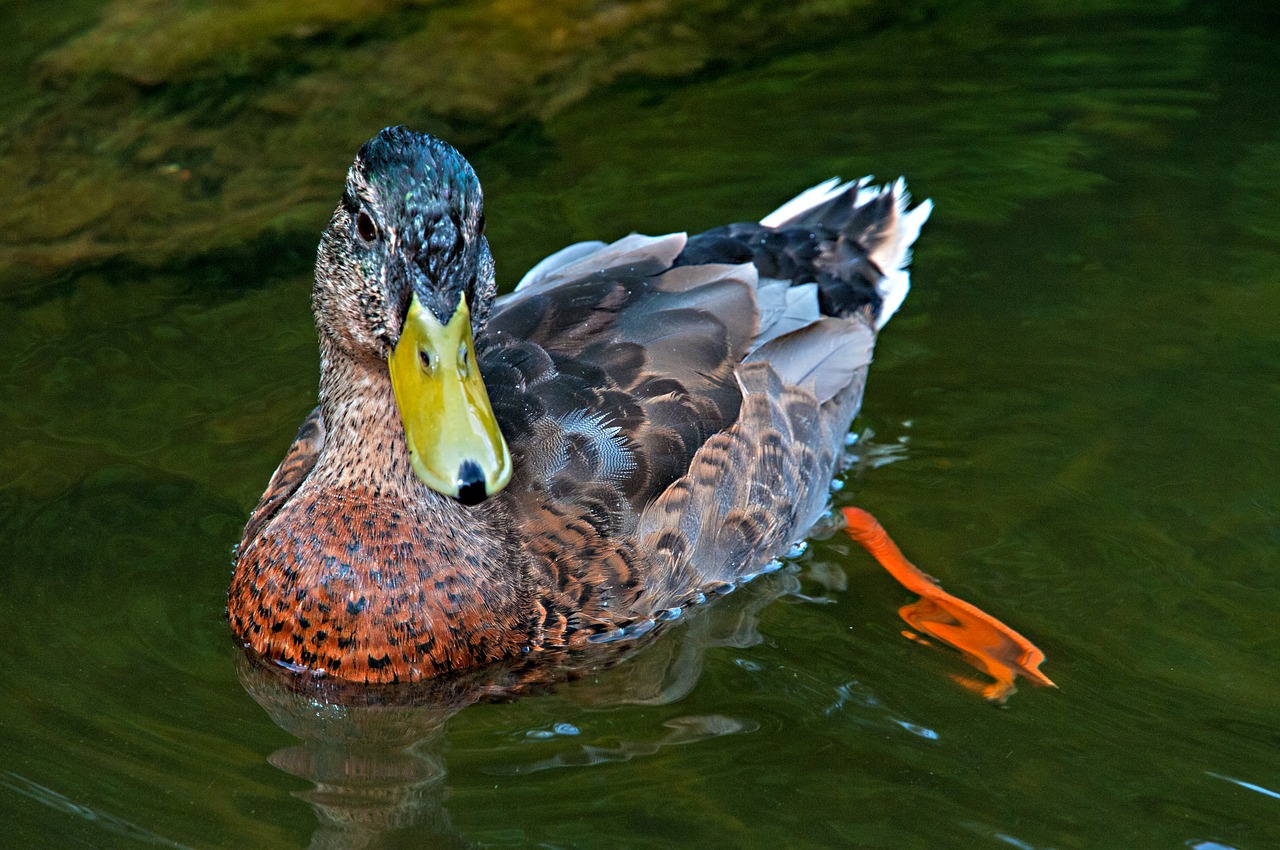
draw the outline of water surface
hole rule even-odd
[[[15,192],[0,241],[0,525],[9,556],[1,572],[0,845],[23,847],[493,846],[497,847],[1258,848],[1280,846],[1280,637],[1280,485],[1275,423],[1280,419],[1280,89],[1280,18],[1224,3],[1088,3],[1069,15],[1032,3],[1014,14],[974,3],[744,5],[735,20],[718,4],[384,4],[355,11],[336,1],[296,20],[273,2],[205,20],[203,6],[83,1],[49,15],[10,6],[21,48],[0,64],[1,173]],[[397,121],[450,134],[479,169],[501,281],[570,240],[695,228],[754,217],[829,174],[899,176],[938,206],[916,250],[913,293],[880,340],[859,431],[863,456],[833,500],[875,512],[918,565],[1038,642],[1059,690],[1024,689],[997,710],[952,680],[972,674],[956,655],[903,640],[895,610],[910,600],[858,547],[837,534],[610,670],[547,694],[449,711],[319,713],[257,681],[240,665],[223,613],[231,550],[247,513],[315,395],[317,360],[307,297],[314,246],[359,141]]]

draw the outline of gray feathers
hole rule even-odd
[[[750,575],[800,537],[824,509],[845,433],[860,403],[883,306],[905,293],[905,271],[891,265],[887,275],[877,261],[902,262],[928,207],[906,213],[903,187],[869,188],[864,182],[816,187],[772,216],[779,225],[733,225],[696,236],[626,237],[611,244],[579,242],[539,262],[495,308],[488,341],[511,346],[505,358],[521,372],[523,421],[502,425],[520,459],[522,485],[555,495],[561,510],[572,513],[575,500],[616,511],[606,525],[633,538],[637,556],[655,563],[650,582],[632,592],[631,610],[637,617],[684,604],[700,590]],[[516,341],[529,351],[516,355]]]
[[[776,371],[783,382],[811,392],[820,403],[825,403],[853,382],[870,364],[875,335],[867,323],[859,318],[840,319],[827,317],[772,340],[754,350],[747,358],[747,362],[766,362]]]

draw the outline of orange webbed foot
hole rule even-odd
[[[922,598],[902,607],[899,613],[912,629],[902,633],[916,642],[927,643],[926,634],[957,648],[969,663],[996,681],[989,684],[953,676],[964,686],[980,692],[988,700],[1002,704],[1016,689],[1015,680],[1019,675],[1037,685],[1056,686],[1038,668],[1046,657],[1035,645],[1001,621],[972,605],[944,591],[936,581],[907,560],[877,520],[865,510],[846,507],[843,512],[847,523],[847,533],[862,546],[904,587]]]

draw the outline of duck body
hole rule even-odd
[[[485,237],[478,180],[458,152],[431,137],[392,127],[364,146],[349,175],[347,190],[321,242],[313,300],[321,348],[320,405],[310,414],[251,516],[237,555],[228,606],[232,629],[246,647],[281,664],[358,683],[411,682],[507,659],[550,654],[642,633],[683,609],[758,573],[801,537],[825,509],[850,422],[860,406],[875,336],[906,294],[908,251],[930,209],[927,201],[909,212],[902,182],[882,189],[830,181],[806,192],[759,223],[731,225],[689,238],[682,234],[573,245],[539,263],[510,294],[498,299]],[[414,411],[387,373],[410,335],[411,301],[441,326],[466,319],[475,339],[458,347],[459,374],[481,376],[504,445],[461,449],[443,464],[456,489],[444,495],[427,470],[432,452],[407,424]],[[445,429],[426,410],[427,441]],[[423,370],[440,368],[434,354],[421,353]]]

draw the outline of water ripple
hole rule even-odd
[[[524,764],[488,766],[481,771],[496,775],[523,775],[556,768],[573,767],[586,767],[595,765],[627,762],[639,756],[652,755],[664,747],[693,743],[719,737],[756,731],[760,727],[756,721],[712,714],[677,717],[662,723],[671,731],[655,739],[624,741],[613,747],[588,745],[544,759]]]
[[[77,803],[60,793],[11,771],[4,771],[5,779],[0,779],[0,785],[58,811],[90,821],[105,830],[138,841],[158,846],[191,850],[189,846],[171,840],[148,830],[123,818],[99,811],[89,806]]]

